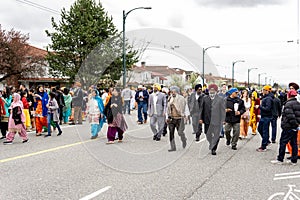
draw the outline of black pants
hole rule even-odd
[[[0,122],[1,129],[1,133],[3,137],[6,137],[6,133],[8,129],[8,122]]]
[[[297,163],[298,155],[297,137],[297,130],[283,130],[281,134],[279,148],[279,154],[277,158],[277,160],[283,162],[285,154],[286,146],[289,141],[292,148],[292,155],[291,162],[296,163]]]
[[[62,123],[63,119],[63,107],[65,106],[59,106],[59,115],[60,125]]]
[[[214,142],[213,147],[210,149],[216,151],[219,143],[220,137],[219,135],[218,138],[215,142],[214,139],[210,136],[206,135],[210,145],[211,146],[212,144],[210,143]],[[205,134],[207,134],[209,128],[209,124],[204,124],[204,130]]]
[[[176,149],[176,146],[174,137],[175,129],[177,130],[178,134],[181,138],[181,140],[183,143],[187,140],[184,133],[185,126],[184,124],[184,120],[182,119],[172,119],[174,118],[170,119],[168,126],[169,126],[169,136],[171,147],[171,149]]]

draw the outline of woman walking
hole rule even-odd
[[[2,94],[2,100],[4,103],[5,115],[2,116],[1,121],[1,129],[2,137],[0,139],[2,139],[6,138],[6,136],[8,129],[8,123],[10,114],[9,109],[11,105],[12,101],[12,96],[10,90],[11,89],[7,86],[5,86],[3,91]]]
[[[58,121],[59,123],[59,106],[56,99],[55,100],[56,94],[54,92],[50,92],[49,97],[50,95],[50,98],[48,104],[46,106],[48,109],[47,121],[48,129],[48,134],[44,136],[46,137],[51,136],[51,122],[52,120],[55,125],[55,128],[57,128],[59,132],[57,135],[58,136],[60,136],[62,133],[62,131],[60,127]]]
[[[25,117],[25,126],[27,131],[31,131],[30,129],[31,125],[31,121],[30,117],[29,108],[31,102],[29,103],[28,104],[27,97],[27,92],[23,91],[21,93],[21,100],[23,104],[23,110]]]
[[[259,123],[259,119],[258,115],[260,114],[259,105],[260,107],[260,98],[258,98],[258,95],[256,91],[253,91],[251,95],[251,99],[250,116],[250,120],[249,125],[252,129],[252,135],[256,135],[257,133],[256,134],[257,126],[258,121]]]
[[[242,99],[244,102],[245,107],[246,111],[246,112],[241,115],[240,128],[240,139],[245,138],[247,137],[248,133],[248,129],[249,125],[250,115],[251,99],[249,97],[249,92],[247,90],[243,90],[242,93]]]
[[[37,88],[37,94],[35,94],[35,111],[36,129],[36,136],[41,136],[43,127],[47,127],[47,121],[48,109],[46,105],[48,104],[49,98],[47,92],[45,92],[43,86],[39,85]]]
[[[107,144],[113,144],[115,139],[116,134],[118,131],[118,142],[122,142],[123,137],[123,133],[127,130],[127,124],[122,113],[122,99],[117,90],[113,89],[111,98],[109,99],[104,112],[106,116],[108,124],[107,137],[108,141]]]
[[[71,115],[71,109],[72,97],[70,93],[69,94],[69,89],[65,88],[63,90],[63,94],[65,105],[63,109],[63,116],[64,124],[67,124],[69,122],[69,118]]]
[[[27,134],[25,128],[24,121],[25,123],[25,116],[23,110],[23,104],[20,99],[20,95],[16,93],[14,93],[13,96],[13,101],[10,107],[10,114],[8,128],[8,132],[6,137],[6,141],[2,142],[5,144],[12,144],[16,133],[18,132],[23,141],[23,143],[26,143],[28,140]]]
[[[102,128],[104,123],[104,108],[103,101],[99,95],[99,92],[96,90],[92,90],[91,96],[88,102],[87,112],[88,116],[89,123],[91,124],[91,139],[96,139],[98,136],[98,134]]]

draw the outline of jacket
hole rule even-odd
[[[72,98],[72,106],[75,107],[82,107],[83,103],[83,93],[81,88],[76,88],[74,92],[74,96]]]
[[[273,101],[273,106],[272,113],[273,117],[277,118],[281,116],[282,108],[281,102],[280,99],[274,96]]]
[[[188,105],[191,116],[195,115],[199,115],[200,114],[201,108],[200,108],[203,101],[203,98],[205,95],[201,93],[199,96],[198,101],[196,98],[196,92],[193,92],[188,98]]]
[[[297,128],[300,124],[300,104],[297,100],[296,98],[292,98],[288,100],[287,101],[284,106],[282,114],[281,124],[281,128],[284,130],[286,130],[297,129]]]
[[[147,91],[148,90],[143,90],[141,91],[137,91],[135,95],[135,99],[137,103],[141,102],[146,103],[148,103],[149,95]],[[139,93],[142,92],[143,93],[143,97],[145,98],[141,99],[139,97]]]
[[[156,112],[157,116],[164,116],[164,114],[166,114],[167,107],[167,103],[166,96],[164,93],[159,92],[156,94],[157,93],[152,93],[149,97],[148,109],[148,113],[150,117],[154,114],[154,96],[157,95],[156,108]]]
[[[213,100],[207,95],[203,97],[203,103],[201,104],[202,110],[201,108],[200,118],[204,123],[205,124],[210,125],[208,124],[217,125],[222,125],[225,119],[225,105],[224,98],[223,98],[218,95],[217,94]]]
[[[226,109],[230,109],[233,111],[226,112],[226,116],[225,121],[227,123],[240,123],[240,119],[242,114],[246,112],[245,106],[244,105],[244,101],[239,98],[231,98],[230,96],[228,97],[227,97],[225,101],[226,103]],[[240,112],[240,115],[235,115],[234,106],[235,103],[238,103],[238,110],[236,110]]]
[[[272,118],[273,114],[273,110],[272,112],[273,106],[273,94],[270,93],[265,95],[262,98],[262,102],[260,106],[260,111],[261,117],[267,117]]]

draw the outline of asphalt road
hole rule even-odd
[[[50,138],[36,137],[34,133],[29,134],[29,143],[21,144],[21,140],[17,135],[13,145],[0,145],[0,168],[1,172],[0,185],[0,199],[28,199],[32,200],[51,199],[99,199],[158,200],[162,199],[171,200],[191,199],[195,200],[202,199],[223,199],[238,200],[242,199],[257,200],[267,199],[273,195],[278,195],[273,199],[283,199],[285,194],[289,191],[288,185],[295,185],[295,189],[300,189],[300,163],[296,166],[284,165],[274,165],[269,162],[277,157],[278,144],[274,144],[267,152],[259,153],[254,150],[259,146],[261,139],[259,135],[255,136],[249,135],[247,139],[239,140],[237,152],[225,145],[225,140],[221,139],[217,152],[217,156],[212,156],[208,150],[208,144],[203,134],[200,143],[195,143],[194,137],[191,133],[191,125],[187,125],[185,132],[188,139],[188,146],[184,150],[177,134],[176,139],[177,151],[169,153],[168,135],[158,142],[152,140],[152,135],[149,124],[136,125],[136,117],[134,114],[130,116],[126,115],[129,129],[125,135],[124,142],[111,145],[105,145],[106,139],[105,135],[107,127],[104,127],[98,139],[90,140],[90,132],[88,123],[78,126],[63,126],[63,135],[58,137],[54,134]],[[300,199],[300,192],[294,192]]]

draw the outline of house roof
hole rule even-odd
[[[155,73],[160,74],[155,76],[167,76],[173,74],[183,74],[184,70],[177,69],[171,68],[167,66],[139,66],[133,66],[132,70],[138,73],[144,71],[148,71],[152,73]]]
[[[28,46],[28,56],[39,57],[44,57],[46,56],[48,52],[46,50],[42,49],[29,45]]]

